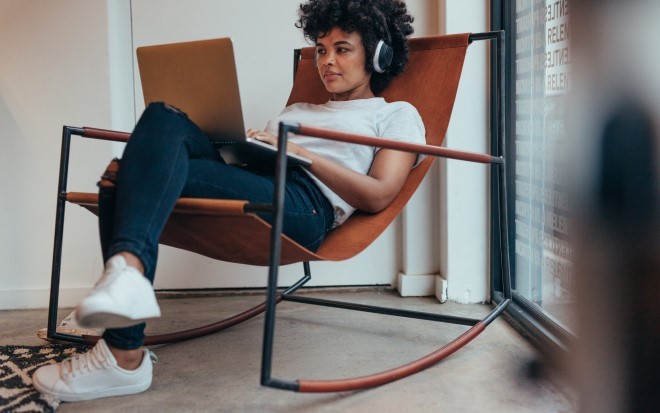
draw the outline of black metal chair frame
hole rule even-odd
[[[491,184],[498,187],[499,191],[491,190],[491,197],[497,192],[498,200],[500,240],[499,245],[500,273],[505,299],[495,307],[482,320],[421,312],[404,310],[300,296],[293,294],[311,279],[310,262],[303,262],[305,276],[279,294],[277,285],[280,260],[284,194],[287,158],[284,151],[279,151],[276,162],[274,199],[272,204],[248,204],[245,211],[273,213],[274,217],[271,233],[271,249],[265,302],[231,318],[177,335],[168,334],[160,335],[158,343],[173,342],[208,334],[230,327],[265,312],[265,318],[261,372],[261,384],[269,387],[302,392],[324,392],[353,390],[376,386],[408,376],[434,364],[461,348],[477,336],[502,313],[511,301],[511,272],[509,258],[506,186],[504,95],[505,31],[471,33],[469,41],[495,40],[495,63],[491,69],[491,78],[496,88],[491,100],[496,115],[491,127],[491,135],[495,137],[490,155],[462,152],[436,146],[407,144],[391,145],[390,141],[375,138],[364,140],[364,144],[426,154],[432,156],[490,164],[497,179],[491,179]],[[273,378],[271,371],[272,363],[276,304],[285,301],[425,320],[471,326],[469,330],[435,352],[403,366],[372,375],[350,379],[328,380],[303,380],[289,381]],[[124,133],[116,133],[117,139],[109,137],[113,132],[98,133],[97,129],[64,126],[63,131],[59,175],[47,338],[76,343],[88,342],[84,337],[56,332],[65,209],[67,200],[67,183],[71,135],[100,139],[125,140]],[[343,140],[334,136],[323,136],[313,129],[297,124],[283,123],[279,125],[278,143],[280,148],[285,148],[288,133],[300,133],[327,139]],[[294,55],[294,69],[299,58],[299,50]]]

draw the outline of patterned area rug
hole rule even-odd
[[[84,345],[62,344],[53,344],[44,346],[0,346],[0,412],[54,412],[60,404],[58,400],[40,394],[32,385],[32,375],[36,369],[42,365],[59,362],[73,355],[86,352],[90,348]]]

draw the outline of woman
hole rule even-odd
[[[89,352],[55,365],[44,366],[34,373],[34,384],[37,389],[63,401],[75,401],[142,392],[151,385],[152,365],[149,351],[143,348],[145,320],[161,316],[152,286],[157,258],[158,239],[177,199],[181,196],[226,199],[246,199],[251,202],[271,202],[275,183],[271,173],[226,165],[201,131],[181,112],[165,103],[156,103],[149,106],[142,115],[124,151],[116,187],[101,186],[99,199],[101,243],[106,264],[102,278],[77,308],[78,321],[82,326],[106,328],[102,340]],[[407,37],[412,34],[412,19],[401,0],[310,0],[300,6],[297,25],[316,46],[318,72],[332,99],[323,105],[297,104],[288,107],[262,131],[250,129],[247,135],[276,146],[276,127],[281,120],[290,120],[313,126],[421,143],[425,141],[424,126],[415,108],[404,102],[388,103],[374,95],[383,90],[392,78],[402,72],[407,62]],[[318,248],[328,231],[344,222],[356,208],[370,213],[382,210],[394,199],[417,160],[414,154],[299,136],[289,139],[288,150],[312,160],[312,165],[306,170],[292,168],[287,173],[283,232],[311,251]]]

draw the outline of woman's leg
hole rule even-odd
[[[133,370],[139,367],[143,356],[142,347],[134,344],[143,342],[145,323],[140,323],[133,326],[117,329],[106,329],[104,333],[108,348],[115,358],[120,367],[127,370]],[[111,257],[106,253],[109,249],[114,226],[114,214],[116,202],[116,177],[106,177],[104,176],[99,184],[99,209],[98,214],[102,253],[104,262],[108,262]],[[136,268],[144,275],[144,269],[139,258],[134,256],[135,260],[139,262],[139,266],[127,260],[127,264]],[[128,347],[128,349],[123,349],[119,347]]]
[[[125,149],[115,184],[102,180],[99,195],[99,226],[103,257],[106,262],[115,255],[124,255],[129,265],[140,270],[140,265],[131,265],[130,258],[138,258],[144,269],[143,273],[152,283],[155,269],[160,233],[185,183],[189,159],[205,159],[215,163],[221,162],[217,152],[196,125],[189,121],[185,114],[170,106],[162,103],[154,103],[147,108],[138,123]],[[107,329],[104,338],[112,350],[125,350],[128,355],[132,349],[138,355],[143,342],[145,323],[141,323],[128,327]]]
[[[190,159],[201,159],[222,162],[216,150],[199,128],[182,113],[167,104],[153,103],[146,109],[132,134],[123,155],[117,181],[113,228],[106,255],[110,257],[120,252],[129,252],[140,258],[145,269],[145,276],[153,282],[158,250],[158,240],[165,224],[186,182]]]
[[[101,188],[99,201],[101,242],[106,265],[103,275],[92,291],[77,308],[78,319],[98,322],[103,328],[113,323],[150,318],[160,313],[151,284],[155,268],[158,237],[186,181],[189,158],[201,158],[220,162],[219,156],[202,132],[179,111],[165,104],[152,104],[145,111],[134,131],[124,153],[124,161],[114,188]],[[34,385],[42,392],[64,401],[74,401],[142,392],[151,385],[152,369],[147,350],[142,349],[144,322],[138,325],[126,328],[107,329],[102,340],[91,350],[62,363],[40,367],[33,376]],[[124,254],[130,254],[141,261],[145,273],[126,265]]]
[[[101,239],[105,261],[116,254],[128,252],[137,255],[144,265],[146,277],[153,281],[159,237],[175,202],[180,196],[223,199],[238,199],[261,203],[272,202],[275,182],[270,173],[261,174],[224,164],[208,140],[194,124],[174,109],[162,104],[149,106],[136,127],[122,159],[116,186],[102,186],[100,191],[99,216]],[[331,227],[333,219],[332,207],[305,173],[298,168],[289,170],[285,201],[284,232],[307,248],[315,250]],[[130,327],[106,330],[104,337],[112,349],[132,350],[141,348],[144,335],[144,322]],[[264,219],[270,221],[270,215],[263,215]]]

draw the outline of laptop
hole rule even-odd
[[[225,161],[231,164],[252,164],[259,165],[275,163],[277,148],[266,143],[247,137],[243,117],[232,41],[229,37],[208,40],[140,47],[136,50],[145,104],[162,101],[176,107],[187,114],[214,143]],[[288,164],[310,166],[311,160],[288,152]]]

